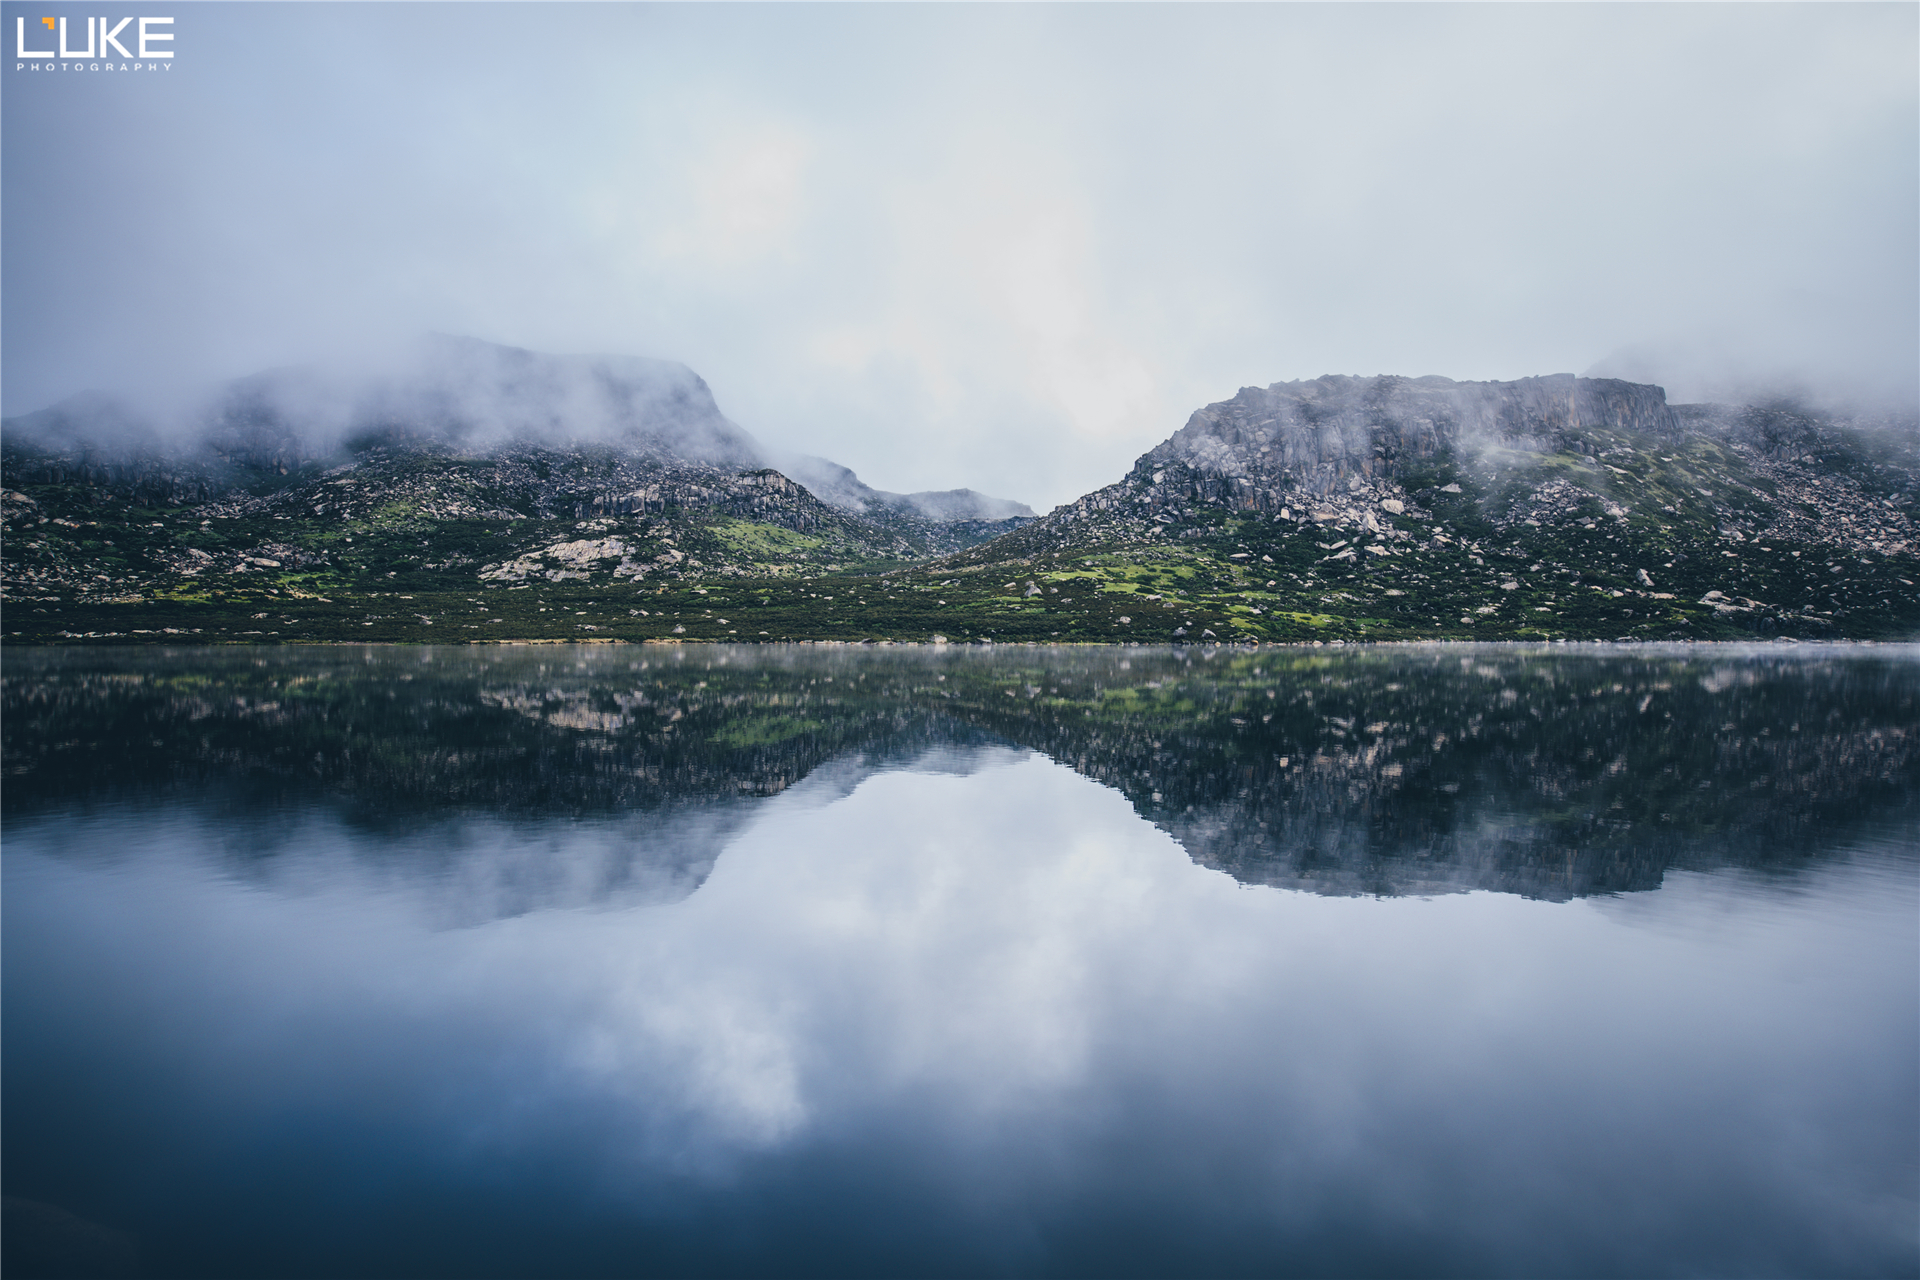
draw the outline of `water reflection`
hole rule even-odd
[[[137,1251],[148,1274],[184,1276],[1184,1275],[1913,1275],[1920,1271],[1920,856],[1912,823],[1914,668],[1908,655],[1645,652],[1569,656],[1452,648],[1349,655],[1017,652],[327,650],[10,656],[5,678],[5,1189]]]
[[[186,795],[239,812],[322,802],[361,825],[392,830],[466,813],[537,821],[618,819],[691,885],[752,806],[829,766],[848,781],[930,751],[1000,743],[1032,748],[1118,791],[1200,862],[1244,881],[1337,894],[1423,894],[1485,888],[1551,899],[1655,888],[1671,867],[1797,866],[1838,841],[1913,824],[1920,787],[1920,668],[1910,650],[1525,649],[1430,646],[1354,651],[675,649],[317,649],[12,655],[2,686],[9,816],[134,795]],[[418,841],[391,845],[401,866],[419,866]]]

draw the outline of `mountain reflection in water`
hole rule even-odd
[[[1910,1276],[1920,1273],[1920,932],[1914,740],[1920,667],[1904,649],[1538,650],[1444,646],[1329,651],[527,648],[9,652],[4,679],[4,1158],[7,1277],[76,1273],[214,1277],[956,1276]]]
[[[559,815],[646,833],[647,857],[690,890],[757,801],[827,768],[847,782],[931,751],[1000,743],[1031,748],[1119,792],[1199,862],[1243,881],[1334,894],[1400,895],[1491,889],[1553,900],[1658,887],[1669,868],[1795,867],[1856,833],[1913,824],[1920,794],[1920,670],[1906,649],[1486,647],[1446,645],[1344,650],[888,649],[714,647],[322,648],[11,653],[3,690],[7,814],[20,816],[113,797],[175,795],[249,812],[291,803],[327,803],[359,824],[398,829],[469,814],[538,823]],[[669,874],[611,846],[602,872],[608,887]],[[414,867],[433,856],[397,840],[395,864]],[[527,858],[525,909],[537,903],[538,858]]]

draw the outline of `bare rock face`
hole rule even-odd
[[[1092,540],[1138,541],[1189,532],[1198,513],[1226,511],[1375,532],[1382,518],[1407,514],[1412,477],[1442,462],[1459,465],[1511,455],[1592,457],[1620,432],[1671,441],[1685,430],[1660,387],[1562,374],[1507,382],[1459,382],[1439,376],[1362,378],[1337,375],[1242,389],[1234,398],[1202,407],[1170,438],[1140,457],[1124,479],[1058,508],[1003,547],[1010,554]]]
[[[1508,382],[1458,382],[1442,377],[1329,377],[1242,389],[1234,398],[1198,409],[1181,430],[1139,460],[1133,473],[1144,476],[1174,463],[1229,482],[1248,499],[1241,505],[1264,511],[1289,491],[1322,496],[1358,477],[1363,482],[1397,479],[1410,463],[1447,453],[1502,448],[1541,452],[1586,452],[1583,431],[1593,427],[1672,435],[1678,426],[1661,387],[1563,374]]]
[[[1195,412],[1180,430],[1141,457],[1121,480],[1057,508],[1040,520],[952,559],[955,569],[1047,557],[1117,555],[1139,564],[1166,557],[1208,567],[1231,625],[1247,636],[1274,626],[1274,611],[1367,610],[1355,633],[1382,634],[1378,617],[1405,618],[1410,634],[1563,636],[1573,616],[1591,617],[1591,636],[1671,639],[1730,634],[1885,637],[1913,635],[1913,556],[1920,541],[1920,422],[1890,409],[1867,415],[1792,403],[1670,406],[1661,387],[1560,375],[1504,382],[1332,376],[1247,389]],[[1205,623],[1181,624],[1205,640]]]

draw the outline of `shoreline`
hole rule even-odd
[[[293,639],[279,640],[229,639],[182,636],[134,639],[111,633],[66,636],[58,639],[0,639],[0,651],[100,648],[244,648],[277,649],[299,647],[397,649],[562,646],[614,648],[650,646],[784,648],[909,648],[939,650],[979,650],[1025,648],[1226,651],[1328,648],[1409,648],[1443,646],[1666,648],[1920,648],[1920,639],[1759,637],[1683,639],[1625,638],[1496,638],[1446,637],[1365,639],[1196,641],[1176,640],[987,640],[802,639],[752,640],[678,637],[631,639],[615,637],[563,638],[532,637],[454,640],[412,639]]]

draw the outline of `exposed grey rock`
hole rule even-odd
[[[1083,545],[1160,542],[1193,536],[1222,515],[1268,517],[1309,534],[1314,526],[1376,535],[1389,542],[1427,539],[1432,506],[1471,497],[1486,525],[1498,533],[1628,527],[1630,519],[1696,519],[1708,508],[1730,547],[1765,538],[1836,542],[1863,552],[1898,553],[1914,544],[1911,517],[1920,462],[1920,429],[1911,419],[1865,421],[1819,413],[1800,406],[1669,406],[1661,387],[1556,375],[1508,382],[1456,382],[1442,377],[1327,377],[1248,389],[1196,411],[1179,431],[1139,458],[1124,479],[1063,506],[993,549],[1010,558]],[[1714,487],[1694,488],[1699,479],[1717,477]],[[1434,545],[1447,540],[1433,525]]]
[[[1318,496],[1357,491],[1370,480],[1397,478],[1411,462],[1451,452],[1505,448],[1532,451],[1585,451],[1584,429],[1593,427],[1674,434],[1678,424],[1659,387],[1563,374],[1508,382],[1458,382],[1442,377],[1328,377],[1242,389],[1234,398],[1198,409],[1183,428],[1139,460],[1132,476],[1137,481],[1174,463],[1228,481],[1260,510],[1279,495],[1296,492]]]
[[[1566,374],[1504,382],[1458,382],[1442,377],[1327,377],[1242,389],[1234,398],[1198,409],[1181,429],[1138,460],[1125,479],[1057,509],[1018,539],[1020,545],[1077,541],[1083,531],[1105,526],[1127,538],[1152,538],[1151,522],[1172,533],[1202,506],[1376,531],[1379,511],[1397,517],[1415,511],[1401,482],[1413,469],[1441,460],[1455,461],[1502,452],[1587,454],[1596,435],[1623,430],[1674,437],[1681,429],[1662,388]],[[1439,491],[1458,494],[1457,482]]]

